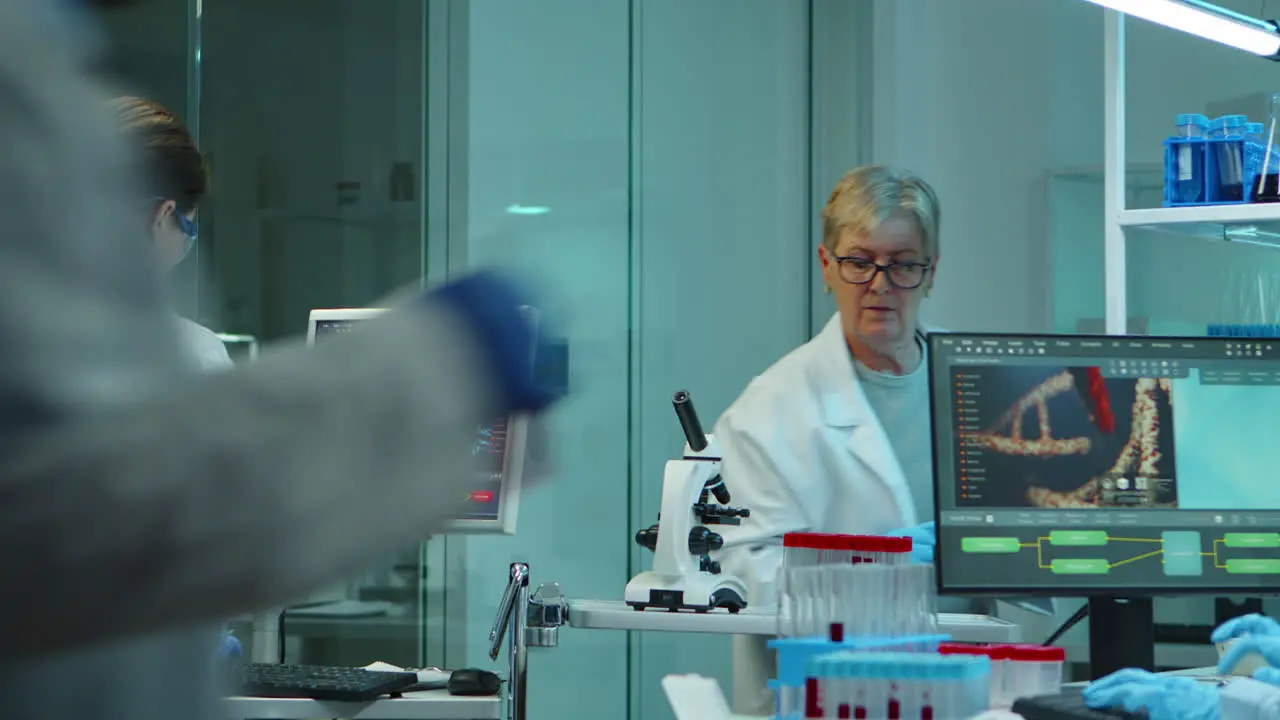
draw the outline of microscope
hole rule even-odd
[[[749,509],[728,507],[731,497],[720,474],[721,454],[714,438],[704,433],[688,392],[680,391],[673,396],[673,405],[687,442],[681,458],[668,461],[665,466],[661,511],[658,524],[636,532],[636,543],[654,552],[653,569],[638,574],[626,586],[624,601],[637,611],[653,608],[675,612],[687,610],[703,613],[720,607],[735,614],[747,606],[747,586],[739,578],[722,573],[719,563],[711,560],[710,554],[723,548],[723,537],[706,526],[741,524],[741,518],[749,517]]]

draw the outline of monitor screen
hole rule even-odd
[[[511,534],[515,532],[527,434],[527,419],[515,416],[501,418],[477,428],[471,451],[478,464],[461,513],[448,524],[449,532],[497,532]],[[314,345],[349,332],[361,322],[386,311],[377,309],[312,310],[309,324],[308,343]],[[536,323],[536,312],[527,308],[526,317]]]
[[[929,336],[939,588],[944,592],[983,594],[1142,594],[1280,591],[1280,481],[1271,475],[1280,465],[1280,342],[1220,338],[951,334]]]

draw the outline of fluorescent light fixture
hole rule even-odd
[[[1199,0],[1086,0],[1100,6],[1265,57],[1273,57],[1280,53],[1280,36],[1274,24],[1239,14]]]
[[[506,208],[506,213],[514,215],[524,215],[528,216],[535,215],[543,215],[550,212],[551,208],[543,206],[529,206],[518,204],[512,204]]]

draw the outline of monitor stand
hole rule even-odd
[[[1095,680],[1124,668],[1136,668],[1151,671],[1155,670],[1154,649],[1155,636],[1154,627],[1153,602],[1150,598],[1094,597],[1089,599],[1089,650],[1090,678]]]

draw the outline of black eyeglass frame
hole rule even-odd
[[[919,288],[924,282],[933,267],[931,262],[908,261],[883,264],[855,256],[843,256],[833,255],[833,259],[837,262],[840,277],[847,283],[857,285],[871,284],[880,273],[884,273],[890,284],[897,289],[910,290]],[[907,285],[900,283],[894,279],[893,270],[902,268],[916,268],[921,271],[919,281],[912,285]],[[853,280],[847,277],[844,269],[847,265],[856,267],[854,263],[875,268],[866,280]]]

